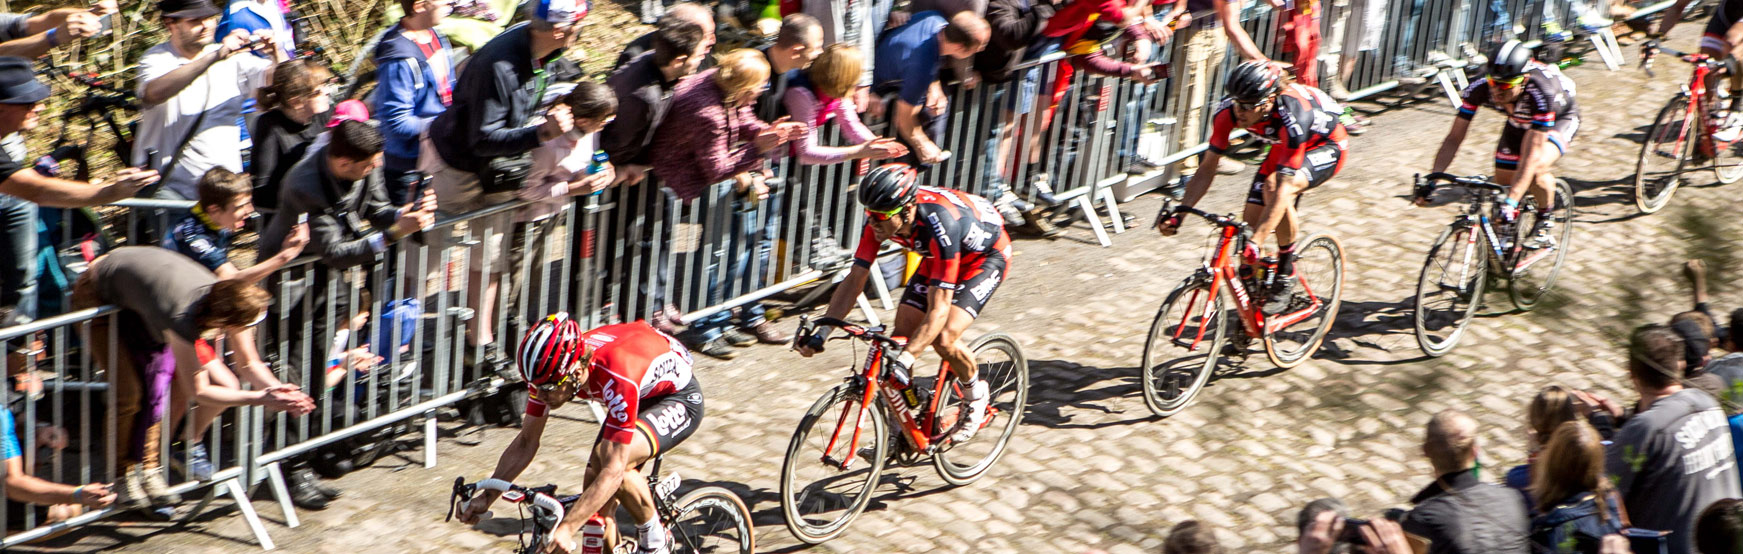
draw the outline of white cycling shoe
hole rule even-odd
[[[964,427],[951,437],[954,443],[963,443],[972,439],[986,422],[990,394],[988,383],[984,380],[976,380],[967,393],[968,421]]]

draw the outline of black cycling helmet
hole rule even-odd
[[[1226,93],[1237,101],[1247,103],[1255,103],[1270,97],[1281,89],[1283,84],[1283,77],[1280,71],[1268,61],[1249,61],[1240,64],[1230,72],[1225,84]]]
[[[1526,73],[1533,58],[1533,50],[1517,40],[1510,40],[1499,46],[1490,58],[1489,69],[1490,76],[1503,80],[1516,78]]]
[[[918,185],[917,170],[906,164],[898,163],[891,163],[878,166],[861,179],[858,194],[859,203],[869,210],[882,213],[889,213],[906,206],[917,197]]]

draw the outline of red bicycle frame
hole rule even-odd
[[[1674,56],[1694,66],[1692,78],[1687,90],[1690,100],[1684,111],[1682,133],[1677,139],[1675,152],[1682,152],[1690,129],[1698,127],[1689,123],[1696,120],[1703,138],[1698,145],[1704,154],[1710,156],[1715,154],[1718,147],[1728,145],[1717,145],[1712,138],[1716,130],[1714,125],[1706,116],[1709,111],[1706,104],[1708,98],[1706,80],[1718,64],[1707,55],[1698,53],[1690,54],[1660,47],[1653,44],[1652,48]],[[1650,73],[1651,57],[1642,62],[1642,67]]]
[[[1221,228],[1217,246],[1210,260],[1200,269],[1212,277],[1208,290],[1195,290],[1186,306],[1197,306],[1201,296],[1204,301],[1200,321],[1209,320],[1215,299],[1223,286],[1228,288],[1234,300],[1236,312],[1240,315],[1244,332],[1252,339],[1303,321],[1317,311],[1324,304],[1312,291],[1311,285],[1301,278],[1298,284],[1311,300],[1310,305],[1294,312],[1274,316],[1268,321],[1239,275],[1241,265],[1258,266],[1261,262],[1244,254],[1246,243],[1252,239],[1246,235],[1246,225],[1228,216],[1220,216],[1181,206],[1181,212],[1200,216]],[[1188,321],[1196,310],[1189,308],[1173,332],[1171,339],[1179,345]],[[1205,325],[1200,325],[1189,343],[1182,345],[1195,352],[1203,340]],[[1234,260],[1235,252],[1244,252],[1239,264]],[[1274,271],[1274,264],[1266,268]]]
[[[919,404],[912,382],[899,392],[892,375],[879,376],[886,348],[903,345],[905,341],[885,336],[873,330],[830,318],[820,318],[816,324],[836,326],[853,338],[868,341],[871,345],[860,373],[850,378],[864,386],[856,409],[854,403],[844,403],[837,425],[822,453],[822,463],[847,471],[857,457],[851,454],[857,452],[864,419],[874,399],[881,402],[894,415],[904,441],[913,451],[928,452],[947,442],[947,436],[955,431],[957,421],[937,421],[934,416],[947,386],[962,396],[955,379],[946,379],[949,369],[948,362],[941,363],[931,396],[917,418],[908,403]],[[844,428],[851,418],[854,429],[848,441],[847,455],[837,459],[831,455],[839,443]],[[991,424],[997,413],[996,408],[988,406],[988,415],[983,425]],[[801,323],[801,330],[809,324]],[[927,429],[938,430],[935,434]],[[801,337],[809,332],[800,332]]]

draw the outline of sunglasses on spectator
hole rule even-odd
[[[1487,77],[1491,87],[1503,90],[1510,90],[1521,85],[1526,79],[1525,75],[1521,75],[1510,79],[1498,79],[1492,76]]]

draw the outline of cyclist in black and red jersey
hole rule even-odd
[[[1248,61],[1234,68],[1224,85],[1229,96],[1217,108],[1206,155],[1188,186],[1180,206],[1193,207],[1206,195],[1234,129],[1241,128],[1271,148],[1249,189],[1243,220],[1254,227],[1255,247],[1273,233],[1279,243],[1275,283],[1261,311],[1272,316],[1287,309],[1296,278],[1294,245],[1300,224],[1297,208],[1301,194],[1328,181],[1340,171],[1347,154],[1347,132],[1340,119],[1343,109],[1322,90],[1290,82],[1274,64],[1264,61]],[[1179,213],[1168,213],[1155,224],[1164,236],[1173,236],[1182,222]]]
[[[1434,161],[1433,172],[1443,172],[1452,163],[1477,111],[1486,106],[1507,115],[1508,119],[1495,153],[1495,181],[1511,187],[1501,209],[1504,223],[1512,223],[1518,215],[1518,206],[1528,191],[1538,202],[1539,218],[1527,246],[1533,248],[1553,247],[1553,218],[1547,216],[1554,207],[1555,176],[1551,173],[1557,161],[1564,156],[1581,123],[1575,100],[1575,84],[1555,67],[1534,60],[1532,49],[1517,41],[1508,41],[1499,47],[1491,58],[1487,78],[1472,83],[1463,91],[1463,104]],[[1426,199],[1418,198],[1417,203],[1425,205]]]
[[[584,492],[552,534],[553,552],[574,552],[574,534],[597,512],[608,535],[616,529],[611,517],[620,501],[638,524],[638,550],[643,553],[667,553],[669,540],[658,519],[649,485],[640,468],[649,460],[674,448],[694,433],[703,417],[703,392],[692,371],[693,359],[688,350],[677,340],[654,329],[644,321],[603,326],[584,333],[566,313],[552,314],[528,331],[518,350],[517,363],[531,392],[520,432],[502,454],[491,478],[512,482],[530,463],[538,451],[550,411],[577,397],[595,400],[604,405],[604,420],[587,466]],[[501,493],[483,490],[460,513],[461,522],[475,523]]]
[[[892,241],[925,257],[902,297],[892,335],[909,340],[894,360],[899,378],[907,379],[917,354],[929,345],[945,360],[963,388],[969,407],[969,422],[952,440],[968,442],[985,422],[989,391],[987,382],[977,378],[977,364],[961,338],[1007,275],[1011,242],[1003,227],[1003,218],[987,199],[959,191],[918,186],[917,170],[905,164],[886,164],[871,171],[860,183],[858,198],[867,211],[868,223],[862,233],[853,268],[836,289],[826,315],[841,319],[852,309],[864,286],[884,241]],[[821,350],[830,328],[821,328],[816,335],[799,338],[799,353],[807,357]]]

